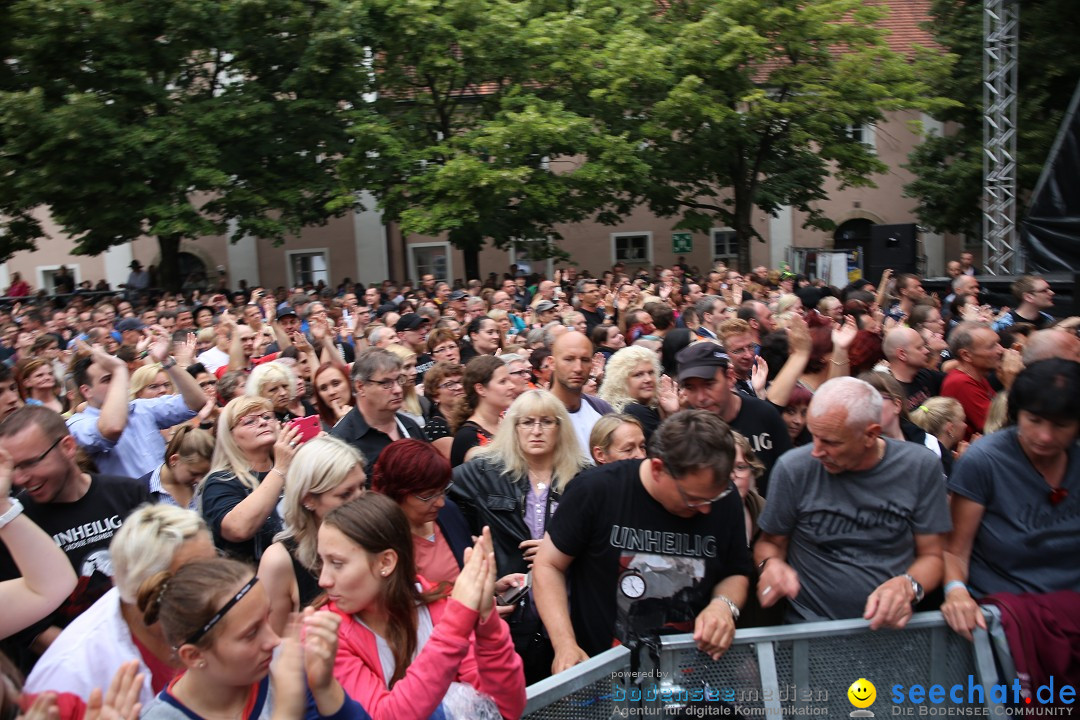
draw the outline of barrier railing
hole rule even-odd
[[[697,650],[691,635],[663,636],[657,658],[641,653],[642,665],[636,668],[638,683],[631,678],[630,651],[616,647],[572,669],[529,687],[525,718],[549,720],[599,720],[635,716],[670,717],[731,716],[780,718],[785,716],[882,717],[914,713],[914,705],[893,703],[894,685],[904,694],[914,685],[951,687],[960,684],[963,688],[961,705],[981,705],[991,716],[1001,711],[988,689],[999,682],[998,665],[1007,679],[1012,665],[995,607],[986,609],[989,632],[976,630],[974,644],[950,631],[939,612],[916,614],[903,631],[873,630],[861,619],[739,630],[729,651],[717,662]],[[866,708],[855,709],[848,696],[848,687],[861,678],[876,685],[876,699]],[[983,692],[970,692],[969,685],[981,685]]]

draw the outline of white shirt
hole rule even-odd
[[[594,426],[601,416],[582,396],[578,410],[569,414],[579,445],[582,455],[590,465],[594,464],[590,452],[589,439]]]
[[[51,691],[72,693],[86,699],[94,688],[107,690],[115,674],[123,663],[137,659],[144,677],[139,699],[145,708],[155,697],[151,684],[151,673],[134,643],[129,629],[121,614],[121,603],[118,589],[113,588],[65,628],[37,662],[25,684],[25,692],[32,693]]]
[[[205,366],[209,373],[215,374],[218,369],[229,364],[230,359],[227,353],[214,346],[197,356],[197,361]]]

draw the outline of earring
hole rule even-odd
[[[314,506],[309,506],[305,505],[304,507],[306,511],[312,512],[314,508],[312,507]]]
[[[201,663],[197,666],[201,669],[204,669],[206,666],[208,664],[204,661],[205,662],[199,662]]]
[[[387,571],[384,569],[383,571],[382,569],[381,575],[385,577],[387,575]]]

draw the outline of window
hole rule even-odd
[[[847,126],[846,131],[851,138],[865,145],[870,152],[876,152],[876,128],[874,124],[867,123],[857,126],[851,125]]]
[[[652,264],[652,233],[612,233],[612,250],[613,263],[621,262],[627,264]]]
[[[305,285],[309,283],[316,285],[321,279],[326,285],[330,285],[328,251],[325,249],[305,251],[287,251],[288,265],[290,276],[290,285],[294,287]]]
[[[738,255],[738,245],[735,231],[729,228],[720,228],[711,230],[713,257],[713,261],[723,260],[728,267],[735,267]]]
[[[436,280],[451,283],[452,269],[450,258],[450,245],[446,243],[418,243],[409,245],[410,277],[419,278],[426,274],[433,274]]]
[[[540,273],[549,278],[553,276],[552,243],[551,238],[537,238],[539,239],[515,240],[509,247],[509,265],[518,265],[519,270],[523,270],[528,274],[535,272]]]
[[[56,290],[55,279],[61,265],[48,265],[46,266],[37,266],[37,287],[34,289],[44,289],[48,295],[55,294]],[[68,274],[72,277],[75,287],[78,287],[81,277],[80,266],[77,264],[63,266],[68,269]],[[0,292],[7,289],[7,284],[0,288]],[[24,277],[24,280],[31,281]]]

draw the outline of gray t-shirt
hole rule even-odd
[[[862,617],[868,595],[885,581],[907,571],[915,557],[915,535],[942,533],[951,529],[940,459],[923,446],[887,439],[885,457],[872,469],[857,473],[828,474],[819,460],[811,458],[812,446],[802,446],[782,455],[773,469],[768,500],[758,526],[766,533],[789,537],[787,561],[799,574],[801,593],[789,603],[788,622]]]
[[[973,444],[956,464],[948,484],[949,491],[983,505],[985,510],[972,547],[968,583],[977,596],[1001,592],[1024,593],[1044,593],[1063,590],[1080,591],[1080,494],[1080,446],[1074,444],[1069,451],[1063,485],[1069,493],[1055,505],[1050,501],[1050,488],[1028,459],[1019,444],[1017,428],[1010,427],[984,437]]]

